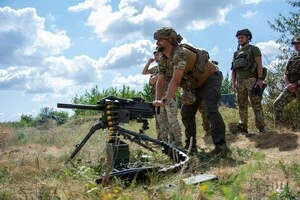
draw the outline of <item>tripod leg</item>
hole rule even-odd
[[[95,125],[91,127],[90,131],[88,133],[84,138],[79,144],[77,144],[75,149],[70,156],[70,158],[64,163],[66,164],[76,156],[77,154],[85,144],[89,138],[93,135],[96,130],[102,129],[106,128],[101,121],[95,124]]]

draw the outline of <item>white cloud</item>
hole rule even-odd
[[[121,0],[118,5],[117,9],[113,10],[112,6],[106,1],[96,4],[95,1],[87,0],[84,2],[68,8],[71,11],[82,11],[87,9],[92,10],[87,20],[86,25],[92,27],[99,39],[104,42],[113,42],[130,40],[133,38],[142,37],[152,37],[153,31],[162,26],[170,26],[170,23],[178,31],[189,29],[190,30],[202,30],[214,24],[222,24],[227,22],[226,19],[227,14],[232,10],[233,6],[240,5],[239,0],[218,1],[218,3],[208,0],[201,1],[197,0],[190,0],[188,3],[183,0],[170,1],[166,0],[162,0],[152,1],[148,0],[144,1],[128,0]]]
[[[152,42],[148,40],[139,40],[134,43],[130,43],[122,45],[118,47],[115,47],[111,48],[105,57],[99,59],[99,63],[100,69],[112,69],[110,70],[119,69],[123,69],[132,67],[139,66],[145,63],[146,60],[145,60],[147,56],[152,56],[152,53],[155,48],[155,44]]]
[[[214,46],[210,51],[209,49],[209,54],[212,55],[217,55],[219,52],[219,47],[218,46]]]
[[[41,17],[37,16],[36,10],[33,8],[25,8],[16,10],[9,7],[0,8],[0,41],[0,64],[11,65],[35,65],[42,60],[43,56],[50,55],[58,55],[62,53],[62,51],[70,47],[71,42],[65,31],[59,31],[54,33],[45,30],[44,25],[45,19]]]
[[[257,11],[248,10],[246,13],[242,14],[242,17],[248,19],[252,18],[253,16],[257,14]]]
[[[263,59],[265,55],[266,58],[264,58],[270,60],[275,59],[275,58],[280,52],[279,48],[280,46],[281,45],[272,40],[265,42],[260,42],[256,44],[260,49],[263,55]]]
[[[265,0],[244,0],[242,1],[244,5],[245,3],[246,5],[251,4],[258,4],[264,1],[267,1]]]
[[[146,82],[147,83],[149,80],[149,76],[141,75],[143,74],[130,75],[126,77],[120,75],[120,74],[116,74],[118,75],[113,79],[112,84],[113,86],[120,87],[124,85],[137,88],[142,88]]]

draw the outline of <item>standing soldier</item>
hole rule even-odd
[[[199,106],[203,101],[211,126],[213,143],[215,144],[215,149],[208,153],[212,156],[219,155],[226,156],[230,151],[226,145],[225,136],[225,127],[223,119],[218,110],[218,102],[220,98],[220,90],[223,77],[221,73],[217,70],[215,65],[208,61],[209,57],[208,53],[203,50],[196,49],[192,46],[180,44],[182,37],[176,33],[174,29],[170,27],[164,27],[157,30],[154,34],[154,39],[157,40],[158,51],[164,53],[159,61],[159,75],[156,87],[156,99],[153,103],[154,106],[159,106],[164,107],[170,103],[174,97],[178,87],[182,87],[184,91],[182,98],[183,105],[181,110],[182,120],[185,127],[185,133],[186,139],[184,148],[188,149],[190,145],[192,153],[197,153],[196,128],[196,123],[195,116],[199,108]],[[166,94],[163,89],[166,82],[168,83],[168,88]]]
[[[156,125],[157,135],[157,139],[168,142],[172,143],[176,146],[182,147],[182,138],[181,129],[177,116],[177,105],[174,97],[171,101],[169,105],[165,106],[164,108],[160,108],[160,113],[156,115],[155,114]],[[150,64],[154,62],[154,61],[158,62],[160,58],[161,53],[160,53],[156,51],[154,53],[154,58],[149,59],[143,70],[142,74],[146,75],[147,74],[151,74],[151,76],[149,82],[152,88],[151,87],[151,92],[154,98],[155,98],[155,88],[158,77],[158,66],[152,67],[154,68],[149,69]],[[164,89],[166,92],[166,89],[167,85],[165,84]]]
[[[255,123],[260,133],[264,133],[265,131],[264,115],[262,106],[261,102],[262,100],[262,96],[258,95],[253,92],[253,88],[262,88],[264,84],[263,81],[263,73],[261,53],[260,49],[256,46],[248,44],[252,38],[252,33],[248,29],[244,29],[237,31],[236,36],[238,40],[239,48],[234,54],[232,64],[232,88],[234,92],[237,92],[237,100],[240,118],[239,131],[248,135],[248,97],[254,112],[255,118]]]
[[[291,42],[292,46],[293,44],[296,51],[296,53],[289,60],[286,66],[285,72],[284,75],[284,81],[286,86],[283,91],[274,102],[274,115],[275,127],[278,128],[284,126],[283,110],[285,106],[291,102],[293,100],[297,98],[300,100],[300,46],[300,37],[299,35],[296,39]],[[300,123],[300,119],[298,123],[299,124]]]

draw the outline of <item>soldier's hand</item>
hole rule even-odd
[[[256,88],[257,84],[261,89],[263,86],[264,82],[262,80],[258,79],[255,86]]]
[[[291,93],[295,93],[296,91],[297,85],[295,84],[290,84],[286,86],[286,90],[287,88]]]
[[[152,105],[153,103],[153,106],[158,107],[165,107],[166,104],[161,100],[157,100],[153,101]]]
[[[233,83],[232,86],[232,91],[235,92],[236,92],[237,88],[237,84],[235,83]]]
[[[154,58],[150,58],[148,62],[152,63],[156,60]]]

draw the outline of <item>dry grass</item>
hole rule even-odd
[[[86,144],[75,159],[76,169],[70,164],[63,164],[76,144],[80,142],[97,120],[97,116],[78,120],[72,120],[61,126],[51,124],[43,129],[30,128],[18,129],[13,128],[8,124],[0,124],[0,199],[136,199],[230,199],[238,198],[243,199],[272,199],[272,195],[279,194],[288,184],[290,193],[295,195],[300,189],[300,152],[299,148],[300,140],[300,133],[286,130],[272,130],[272,122],[268,123],[270,131],[263,135],[256,135],[248,139],[242,135],[233,135],[227,132],[227,141],[234,154],[228,159],[217,159],[206,162],[196,157],[192,157],[189,169],[181,173],[163,176],[153,175],[147,184],[131,182],[129,187],[125,187],[124,183],[118,180],[105,187],[94,184],[94,180],[104,172],[106,167],[104,160],[105,156],[105,147],[109,132],[105,130],[97,131]],[[205,183],[201,185],[181,185],[180,179],[201,173],[201,172],[214,174],[218,176],[218,181]],[[131,157],[134,161],[135,153],[152,155],[152,161],[164,165],[166,161],[162,156],[152,154],[133,143],[125,141],[130,144]],[[198,146],[210,150],[213,146],[210,138],[203,138],[200,115],[198,115]],[[226,124],[238,121],[238,115],[237,110],[222,107],[220,110]],[[154,120],[149,120],[149,129],[146,133],[155,138]],[[123,126],[134,131],[139,131],[141,124],[131,123]],[[250,130],[255,133],[252,110],[249,111]]]

